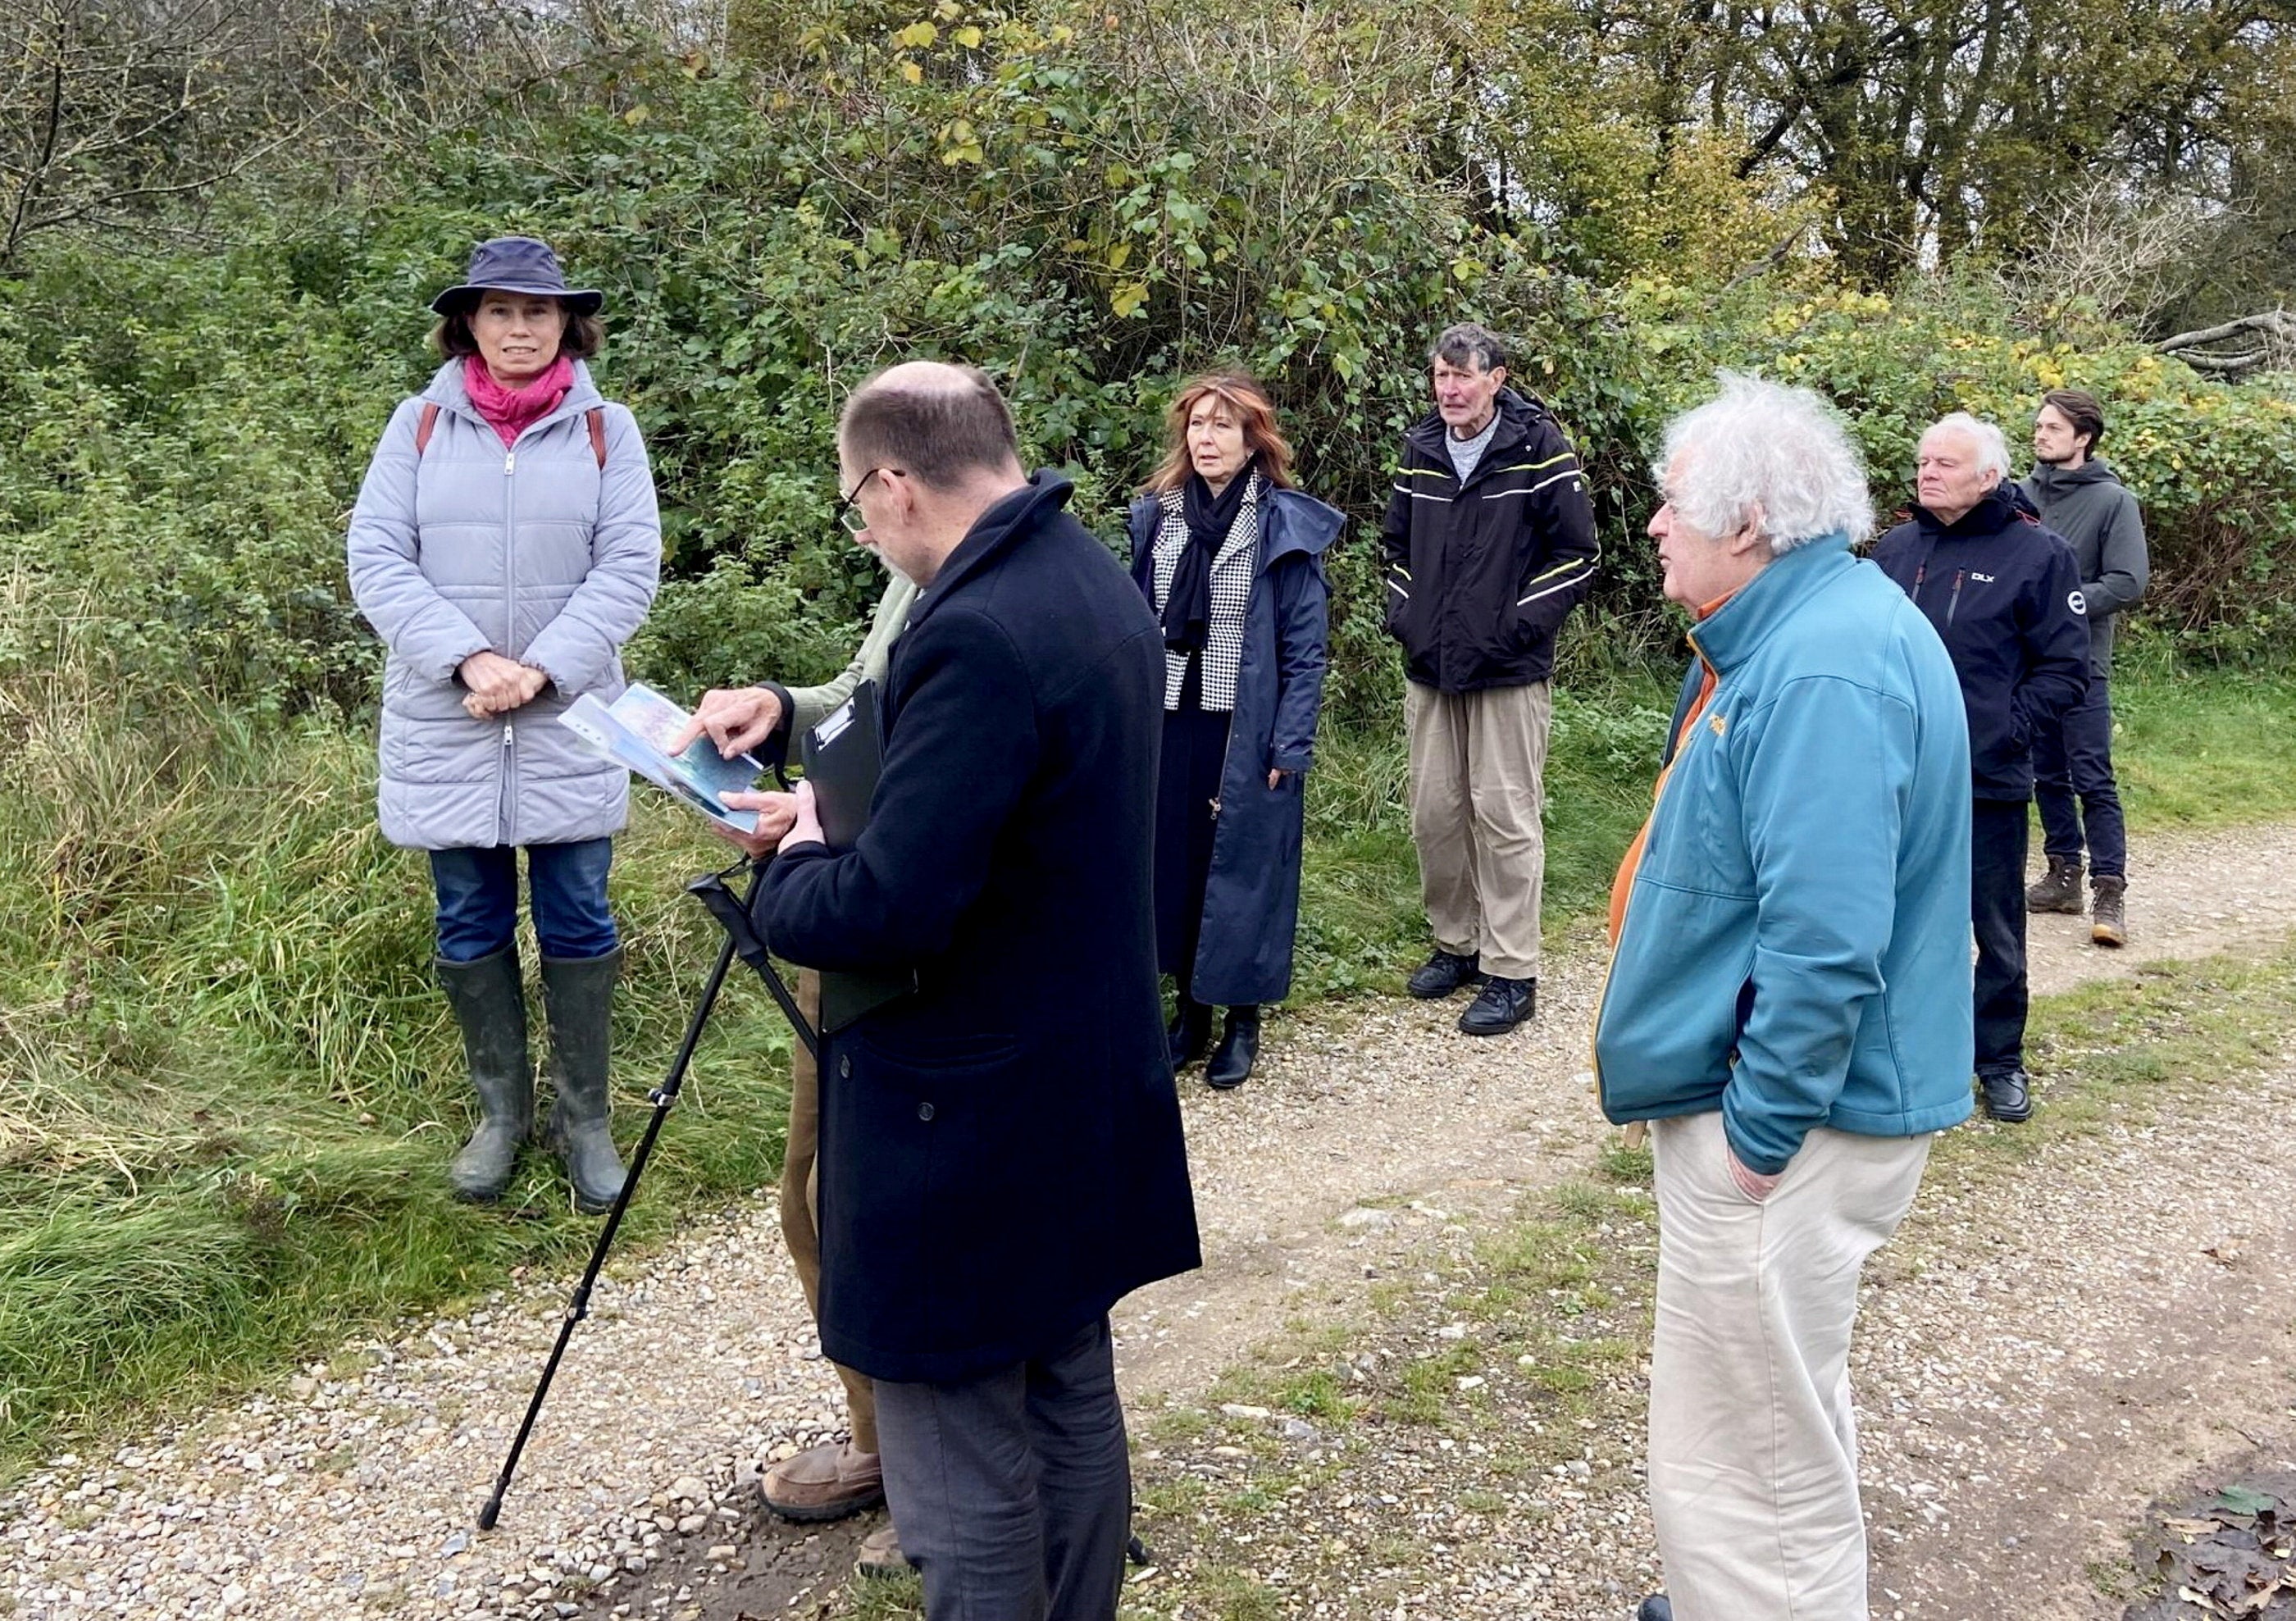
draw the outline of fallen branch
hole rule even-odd
[[[2182,332],[2163,340],[2155,346],[2159,352],[2177,357],[2196,370],[2227,376],[2287,364],[2296,355],[2296,315],[2283,308],[2241,316],[2210,327]],[[2264,343],[2234,351],[2214,350],[2205,347],[2250,334],[2262,334]]]

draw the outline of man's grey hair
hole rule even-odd
[[[1441,333],[1427,356],[1431,365],[1439,360],[1469,371],[1488,372],[1507,364],[1505,341],[1496,334],[1477,323],[1460,323],[1450,326]]]
[[[2005,435],[1999,428],[1964,411],[1953,412],[1937,421],[1921,436],[1924,441],[1935,435],[1949,431],[1967,436],[1975,445],[1979,469],[1993,471],[1999,480],[2006,481],[2012,475],[2010,454]]]
[[[1841,418],[1814,392],[1725,371],[1718,374],[1720,391],[1713,400],[1674,419],[1666,430],[1662,463],[1669,483],[1663,494],[1689,524],[1711,537],[1734,535],[1756,520],[1775,556],[1825,536],[1841,534],[1857,541],[1871,531],[1874,521],[1862,458]]]

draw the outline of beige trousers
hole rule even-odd
[[[1652,1122],[1660,1248],[1649,1414],[1649,1483],[1657,1537],[1676,1621],[1867,1621],[1866,1560],[1848,1361],[1861,1265],[1894,1232],[1910,1207],[1928,1156],[1931,1137],[1882,1138],[1814,1129],[1766,1201],[1751,1201],[1729,1178],[1721,1114],[1710,1112]]]
[[[1547,682],[1449,694],[1415,682],[1406,682],[1406,718],[1409,753],[1412,825],[1421,871],[1423,900],[1438,947],[1461,954],[1480,954],[1482,971],[1511,978],[1537,978],[1540,959],[1540,911],[1544,878],[1543,782],[1552,713],[1551,691]]]
[[[779,1200],[781,1226],[806,1298],[817,1322],[821,1270],[817,1214],[817,1160],[819,1115],[818,1066],[800,1042],[792,1044],[791,1101]],[[875,1453],[879,1449],[873,1384],[867,1376],[832,1362],[847,1394],[852,1445],[859,1452]],[[813,970],[800,970],[796,995],[800,1011],[817,1028],[820,1003],[820,979]]]

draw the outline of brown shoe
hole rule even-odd
[[[913,1568],[901,1551],[896,1527],[890,1522],[869,1534],[861,1543],[857,1561],[857,1571],[861,1576],[872,1578],[892,1578],[908,1574]]]
[[[856,1451],[849,1443],[830,1442],[818,1445],[774,1465],[765,1475],[760,1486],[766,1506],[783,1518],[804,1524],[840,1519],[876,1506],[884,1501],[882,1469],[878,1454]]]
[[[2120,947],[2126,941],[2125,903],[2125,880],[2113,876],[2100,876],[2093,879],[2092,941],[2100,946]]]

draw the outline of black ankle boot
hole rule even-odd
[[[1201,1055],[1210,1040],[1213,1009],[1210,1005],[1195,1002],[1184,992],[1179,995],[1176,1013],[1167,1030],[1170,1062],[1176,1072],[1191,1063]]]
[[[1220,1044],[1207,1066],[1205,1078],[1208,1086],[1226,1091],[1239,1086],[1250,1076],[1259,1047],[1260,1027],[1259,1009],[1256,1006],[1234,1006],[1228,1010]]]

